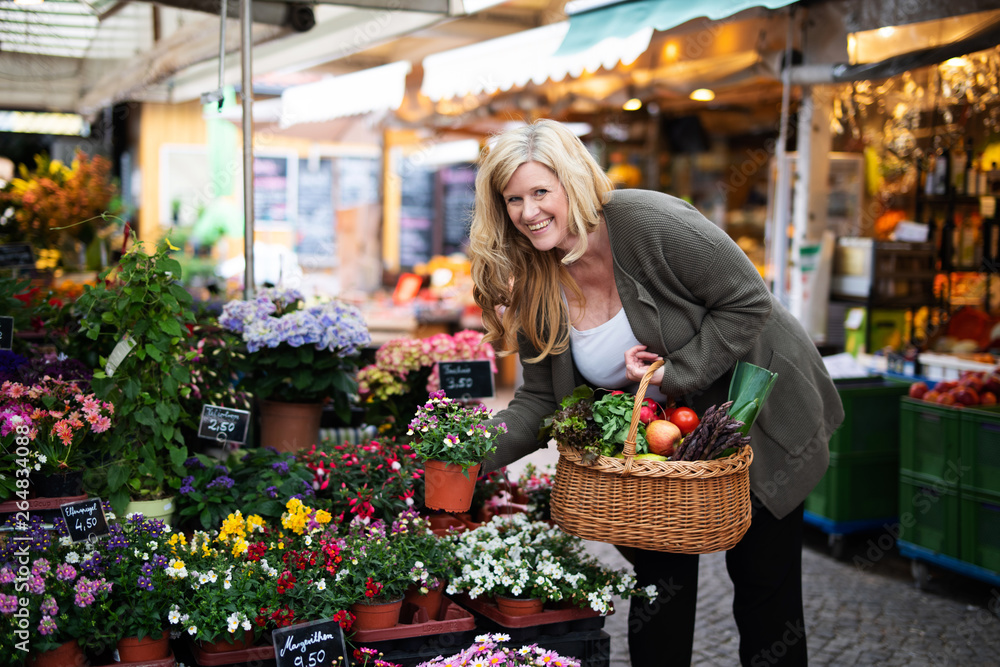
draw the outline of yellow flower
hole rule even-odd
[[[248,542],[241,537],[237,537],[234,542],[232,549],[232,555],[237,558],[247,551],[249,546]]]
[[[296,498],[290,498],[286,504],[286,509],[290,512],[295,512],[299,510],[303,505],[300,499]]]
[[[254,514],[246,518],[246,528],[248,532],[263,532],[265,525],[264,519],[258,515]]]
[[[245,524],[241,513],[238,509],[235,513],[229,514],[227,518],[223,523],[219,536],[219,541],[228,541],[230,537],[235,536],[241,538],[245,537]]]
[[[279,550],[283,550],[284,548],[284,544],[283,542],[279,542],[278,544],[278,548]]]
[[[184,568],[185,567],[185,563],[183,561],[179,560],[175,560],[173,564],[174,569],[180,570]]]
[[[165,240],[167,247],[171,250],[175,251],[179,250],[179,248],[173,245],[169,239],[170,238],[166,238]]]
[[[315,519],[317,523],[321,524],[325,524],[329,523],[332,519],[332,515],[328,512],[324,510],[318,510],[315,515]]]

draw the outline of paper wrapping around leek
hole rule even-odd
[[[747,434],[778,377],[777,373],[772,372],[766,369],[740,360],[734,369],[729,390],[728,397],[733,403],[728,412],[731,417],[744,423],[739,430],[740,433]]]

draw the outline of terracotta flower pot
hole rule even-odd
[[[52,650],[41,652],[32,651],[28,656],[25,663],[26,667],[82,667],[87,661],[84,653],[77,640],[73,640],[64,643]]]
[[[433,621],[438,619],[438,616],[442,602],[444,592],[446,585],[444,581],[439,581],[435,587],[429,588],[427,593],[421,593],[419,585],[413,584],[407,591],[404,597],[404,601],[426,610],[429,620]]]
[[[518,598],[504,597],[499,595],[494,598],[500,613],[509,616],[523,616],[542,613],[544,605],[544,600],[540,598]]]
[[[426,507],[451,512],[466,512],[470,509],[480,464],[474,466],[466,470],[460,466],[441,462],[436,460],[425,460],[424,464],[425,476],[425,496],[424,503]]]
[[[221,653],[241,650],[252,647],[255,641],[253,631],[247,631],[241,634],[235,633],[230,633],[228,637],[221,637],[212,642],[206,641],[200,642],[200,648],[207,653]]]
[[[139,662],[163,659],[170,655],[169,634],[165,629],[160,637],[147,636],[141,639],[135,638],[125,638],[118,640],[117,645],[119,656],[121,662]]]
[[[387,629],[395,627],[399,620],[403,599],[402,598],[392,602],[371,604],[362,602],[351,604],[350,611],[356,616],[352,629],[356,631]]]
[[[299,452],[319,442],[319,433],[322,416],[322,403],[289,403],[276,401],[260,400],[261,446],[270,446],[282,452]]]

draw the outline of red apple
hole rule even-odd
[[[920,381],[911,384],[909,388],[909,397],[916,399],[919,399],[923,397],[929,389],[927,383]]]
[[[670,457],[672,455],[678,442],[682,439],[682,434],[680,428],[675,424],[666,420],[658,419],[650,422],[646,427],[646,438],[649,448],[652,453]]]
[[[988,391],[984,391],[980,396],[981,405],[997,405],[997,398],[995,394]]]

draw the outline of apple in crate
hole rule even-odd
[[[911,384],[908,391],[909,398],[920,399],[929,391],[928,385],[922,381],[918,381]]]
[[[651,421],[646,427],[646,438],[649,448],[652,453],[668,457],[672,455],[682,436],[680,428],[675,424],[666,420],[659,419]]]

